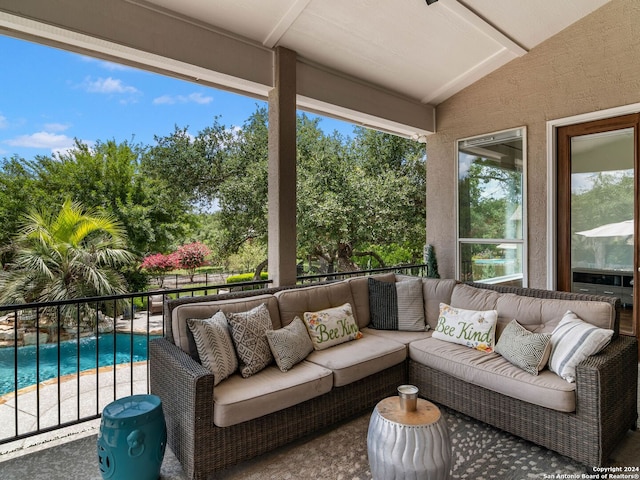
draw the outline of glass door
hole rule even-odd
[[[558,226],[559,254],[558,287],[563,290],[619,297],[622,304],[621,333],[637,335],[637,313],[634,308],[636,301],[634,287],[637,270],[637,245],[636,224],[637,217],[636,170],[638,114],[560,128],[558,132]]]

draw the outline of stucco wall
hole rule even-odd
[[[528,196],[528,243],[529,287],[546,288],[547,278],[547,154],[546,121],[640,102],[640,2],[636,0],[614,0],[533,49],[524,56],[513,61],[437,106],[437,133],[427,138],[427,242],[435,245],[440,274],[451,279],[455,272],[455,180],[454,176],[455,146],[457,139],[520,126],[527,126]]]

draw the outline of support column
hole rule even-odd
[[[275,51],[274,82],[275,87],[269,92],[269,147],[268,170],[268,270],[274,286],[295,285],[296,278],[296,152],[296,52],[278,46]]]

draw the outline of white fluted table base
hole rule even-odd
[[[451,446],[447,424],[439,409],[432,403],[419,398],[416,412],[405,412],[400,409],[398,397],[389,397],[376,404],[370,421],[367,440],[370,469],[374,480],[445,480],[450,478],[451,464]]]

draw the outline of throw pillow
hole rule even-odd
[[[223,380],[235,372],[238,367],[238,363],[236,354],[230,334],[227,320],[223,312],[219,311],[212,317],[208,319],[188,319],[187,324],[193,335],[200,360],[203,366],[207,368],[214,376],[214,385],[218,385]]]
[[[548,360],[551,349],[550,339],[552,334],[546,333],[534,333],[529,331],[521,325],[514,319],[504,329],[495,347],[495,352],[501,355],[512,364],[520,368],[533,375],[538,375],[540,371],[544,368]]]
[[[479,311],[462,309],[453,307],[444,303],[440,303],[440,312],[437,325],[432,336],[435,338],[467,346],[481,351],[492,352],[495,345],[495,329],[497,321],[497,310]]]
[[[576,366],[590,356],[599,352],[609,344],[613,335],[613,330],[600,328],[583,321],[574,312],[568,311],[551,334],[551,354],[549,360],[549,369],[571,383],[575,383]]]
[[[273,361],[273,358],[266,335],[266,331],[273,329],[271,318],[266,304],[262,304],[246,312],[238,313],[226,313],[227,318],[240,363],[240,372],[243,377],[247,378],[263,369]]]
[[[414,279],[397,282],[386,282],[368,278],[370,317],[369,328],[384,330],[423,331],[428,329],[425,320],[423,296],[423,285],[421,279]]]
[[[340,306],[327,309],[316,312],[305,312],[303,316],[305,324],[311,338],[315,350],[322,350],[338,344],[357,339],[362,337],[352,312],[352,307],[348,302]]]
[[[313,344],[310,338],[306,327],[304,323],[297,315],[290,324],[278,330],[269,330],[265,332],[273,355],[280,370],[286,372],[296,364],[305,359],[309,353],[313,352]]]

